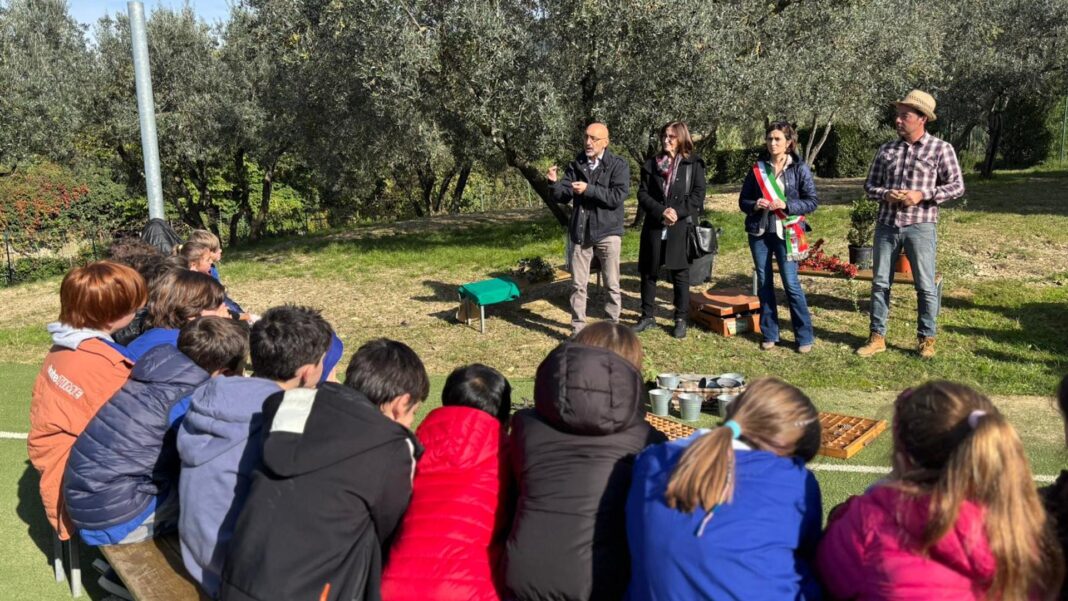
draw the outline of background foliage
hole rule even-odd
[[[611,127],[613,149],[636,165],[655,150],[655,131],[667,119],[689,122],[716,183],[740,181],[770,119],[788,118],[802,130],[800,153],[825,177],[862,176],[879,143],[893,138],[888,101],[921,86],[940,100],[935,130],[988,176],[994,168],[1032,166],[1060,156],[1059,130],[1068,66],[1068,0],[970,0],[937,4],[912,0],[675,0],[410,0],[245,0],[234,2],[229,21],[211,26],[188,9],[153,11],[148,28],[166,207],[173,221],[218,232],[228,243],[362,222],[544,203],[559,220],[565,214],[547,201],[546,167],[568,161],[579,148],[582,126],[597,118]],[[144,219],[144,188],[127,17],[121,13],[87,26],[74,22],[63,0],[0,0],[0,215],[16,215],[34,178],[52,177],[56,186],[87,186],[72,209],[57,210],[48,192],[32,200],[67,237],[87,239],[92,231],[135,224]],[[35,236],[13,221],[11,236]]]

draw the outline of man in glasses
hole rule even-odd
[[[877,153],[865,184],[867,197],[879,201],[873,253],[873,273],[870,315],[870,335],[867,343],[856,350],[857,355],[867,357],[886,350],[885,337],[894,264],[902,248],[912,266],[918,305],[918,353],[923,360],[935,356],[936,321],[940,303],[936,279],[937,224],[939,207],[942,203],[961,197],[965,190],[960,166],[953,145],[926,132],[926,124],[935,121],[935,99],[928,93],[913,89],[905,98],[894,103],[896,109],[895,126],[900,139],[883,145]]]
[[[560,203],[574,202],[569,227],[570,240],[573,246],[570,257],[572,278],[572,294],[570,298],[573,336],[586,326],[587,289],[592,259],[595,255],[599,262],[604,283],[609,293],[605,309],[610,321],[618,323],[621,310],[621,297],[619,264],[621,241],[624,230],[624,200],[628,193],[630,181],[629,168],[625,160],[608,151],[609,133],[605,123],[594,122],[585,129],[584,151],[569,163],[561,179],[558,169],[555,165],[547,171],[551,199]]]

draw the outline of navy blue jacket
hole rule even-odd
[[[143,521],[160,500],[177,493],[180,464],[176,446],[177,426],[185,412],[191,391],[209,378],[208,374],[172,345],[161,345],[145,353],[135,365],[129,380],[94,416],[73,446],[63,479],[63,494],[67,510],[82,539],[89,545],[113,544],[121,540]]]
[[[811,566],[821,534],[822,508],[819,484],[800,458],[782,457],[763,450],[744,450],[736,445],[733,501],[714,508],[711,516],[699,507],[689,515],[667,505],[665,496],[668,480],[686,448],[706,432],[702,430],[690,437],[650,447],[637,458],[626,507],[626,531],[632,563],[631,578],[626,597],[627,601],[713,599],[744,599],[748,601],[819,600],[822,593]]]
[[[624,232],[624,201],[629,191],[630,182],[629,167],[625,159],[605,150],[597,169],[591,172],[588,157],[581,153],[567,167],[563,176],[549,186],[550,198],[557,203],[574,203],[569,226],[571,240],[574,244],[587,245],[600,241],[609,236],[622,236]],[[570,185],[577,181],[587,182],[588,186],[584,194],[575,195]]]
[[[785,186],[784,193],[786,197],[786,213],[790,215],[805,215],[815,211],[819,203],[811,169],[796,153],[791,153],[793,163],[786,168],[783,178]],[[764,196],[751,168],[747,173],[739,198],[739,208],[746,214],[745,227],[747,233],[754,234],[758,232],[765,213],[756,209],[756,202]],[[762,155],[760,160],[767,160],[767,155]]]

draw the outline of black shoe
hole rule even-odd
[[[634,333],[640,333],[654,326],[655,324],[655,319],[651,317],[643,317],[631,328]]]
[[[672,336],[677,339],[682,339],[686,337],[687,329],[687,324],[685,320],[676,320]]]

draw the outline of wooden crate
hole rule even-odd
[[[821,444],[819,451],[820,455],[844,459],[850,458],[867,446],[881,433],[887,428],[887,422],[883,420],[876,420],[827,412],[820,412],[819,417],[822,428]]]
[[[759,313],[749,313],[738,316],[721,317],[699,310],[690,310],[691,320],[715,333],[728,337],[747,332],[760,333]]]
[[[645,419],[651,426],[664,434],[670,440],[674,440],[687,437],[697,430],[696,428],[673,420],[647,413]]]
[[[715,316],[723,317],[760,310],[760,303],[758,297],[738,288],[728,289],[709,289],[702,292],[691,292],[691,311],[704,313]]]

